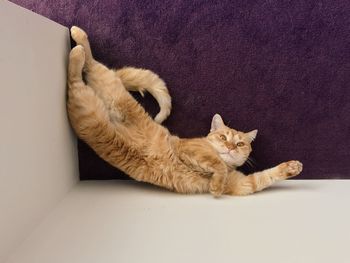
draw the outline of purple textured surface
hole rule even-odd
[[[18,4],[68,27],[78,25],[88,32],[96,58],[110,66],[118,67],[129,65],[151,69],[159,74],[166,82],[173,98],[173,112],[165,125],[175,134],[186,137],[203,136],[208,132],[212,115],[219,112],[230,126],[245,131],[257,128],[259,132],[254,147],[253,156],[257,163],[256,169],[263,169],[291,159],[298,159],[304,163],[304,170],[300,178],[350,178],[350,2],[346,0],[303,0],[292,1],[279,0],[193,1],[179,0],[167,1],[107,0],[103,1],[41,0],[12,0]],[[79,147],[81,179],[94,179],[121,178],[122,174],[97,157],[84,143],[80,142]],[[153,113],[157,110],[152,99],[148,96],[143,104]]]

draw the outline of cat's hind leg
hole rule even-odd
[[[270,186],[276,182],[290,178],[298,175],[302,170],[302,164],[298,161],[288,161],[277,166],[263,171],[251,174],[246,176],[238,171],[235,171],[228,175],[228,177],[225,192],[226,194],[235,195],[246,195],[254,193],[262,190]]]
[[[100,97],[104,103],[108,111],[113,122],[121,122],[124,118],[124,114],[122,114],[118,106],[121,98],[125,97],[126,91],[120,79],[116,76],[114,71],[108,68],[94,59],[91,50],[87,35],[81,28],[74,26],[71,29],[71,33],[72,37],[78,45],[82,46],[85,52],[85,63],[83,69],[85,73],[85,78],[88,85],[90,87],[96,92],[96,95]]]
[[[68,83],[70,86],[74,85],[86,85],[83,81],[82,75],[82,71],[85,63],[85,54],[84,49],[82,46],[78,45],[72,49],[69,55],[68,77]]]
[[[102,146],[112,142],[116,132],[111,124],[109,114],[103,102],[88,85],[85,84],[82,78],[82,71],[85,61],[85,54],[83,46],[76,46],[71,51],[69,56],[68,77],[68,100],[67,105],[69,118],[74,129],[80,138],[92,145]],[[96,142],[98,139],[98,145]]]
[[[94,59],[91,50],[87,34],[81,29],[75,26],[71,27],[71,35],[78,45],[81,45],[85,51],[85,63],[83,69],[87,85],[93,89],[98,97],[104,102],[106,108],[109,113],[112,123],[117,124],[122,123],[126,125],[131,125],[139,127],[144,127],[145,119],[150,120],[149,116],[145,111],[130,94],[124,86],[120,77],[114,70],[108,68]],[[157,116],[157,121],[160,122],[169,115],[171,106],[170,95],[166,96],[160,91],[156,91],[159,96],[158,101],[163,100],[160,104],[163,109],[162,114]],[[165,84],[160,79],[156,74],[151,75],[152,80],[155,76],[159,79],[155,82],[162,85],[163,90],[167,91]],[[152,88],[159,88],[159,84]]]
[[[76,43],[84,48],[85,52],[85,60],[84,71],[86,74],[86,78],[87,82],[92,88],[96,90],[100,89],[104,89],[114,82],[116,78],[114,70],[110,69],[101,63],[95,60],[93,56],[87,34],[80,28],[74,25],[71,29],[71,35],[73,39]]]
[[[97,95],[101,97],[106,105],[110,105],[112,100],[115,98],[118,98],[118,91],[125,90],[124,86],[120,80],[115,74],[115,72],[93,58],[90,45],[87,34],[81,29],[79,27],[73,26],[71,29],[71,35],[75,42],[76,41],[77,45],[81,45],[85,51],[85,64],[83,70],[86,73],[85,76],[87,84],[96,91]]]
[[[85,78],[88,85],[95,90],[96,94],[103,100],[108,109],[113,110],[120,113],[121,109],[117,109],[116,105],[125,104],[119,100],[126,100],[134,99],[125,91],[138,91],[142,93],[142,91],[146,90],[151,93],[158,102],[161,110],[155,119],[159,124],[170,114],[171,106],[171,98],[165,85],[164,81],[160,79],[158,75],[148,70],[130,68],[125,68],[117,71],[110,69],[101,63],[95,60],[92,53],[88,37],[85,31],[75,25],[71,29],[71,36],[77,44],[84,47],[86,60],[84,67]],[[121,120],[125,117],[118,113],[117,119]]]
[[[85,51],[86,64],[89,65],[96,62],[93,57],[90,45],[87,34],[83,30],[76,26],[72,26],[71,29],[71,35],[74,41],[79,45],[83,46],[83,47]]]

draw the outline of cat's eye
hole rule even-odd
[[[238,142],[237,145],[239,147],[241,147],[245,145],[243,142]]]
[[[224,135],[220,135],[220,138],[225,141],[227,140],[226,136]]]

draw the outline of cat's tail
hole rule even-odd
[[[128,91],[138,91],[143,96],[145,91],[148,92],[155,98],[159,105],[160,109],[154,120],[159,123],[161,123],[170,115],[171,107],[171,98],[165,83],[157,74],[149,70],[130,67],[125,67],[115,71],[117,76],[119,77]]]

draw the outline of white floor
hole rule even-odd
[[[322,181],[291,181],[283,182],[268,190],[248,197],[224,197],[217,200],[209,195],[186,196],[173,193],[148,185],[127,181],[80,182],[70,193],[19,248],[8,262],[15,263],[81,263],[192,262],[235,262],[239,263],[250,262],[297,262],[316,263],[329,262],[346,263],[350,262],[350,180]]]

